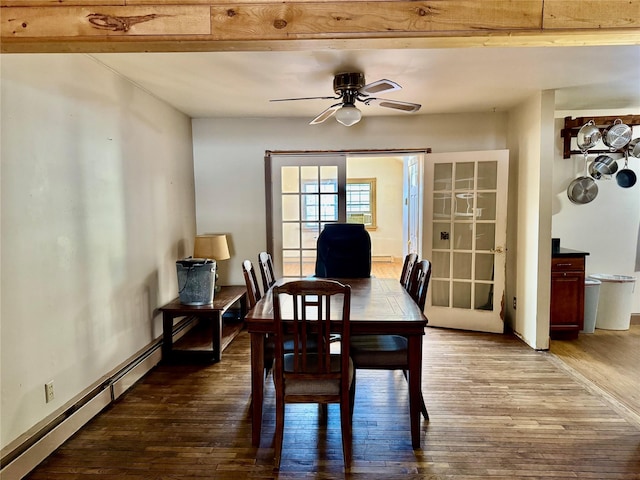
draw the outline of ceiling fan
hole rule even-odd
[[[401,86],[393,81],[382,79],[365,85],[365,77],[363,73],[341,73],[334,76],[333,87],[337,96],[328,96],[276,99],[270,101],[274,102],[300,100],[327,99],[340,100],[340,102],[333,105],[322,112],[311,121],[311,125],[318,124],[335,115],[338,122],[346,126],[351,126],[359,122],[362,115],[360,111],[355,105],[356,101],[369,105],[374,104],[382,107],[394,109],[409,113],[417,112],[420,108],[420,104],[377,98],[370,95],[400,90]]]

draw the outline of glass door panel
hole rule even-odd
[[[478,194],[477,201],[476,216],[478,220],[496,220],[496,192],[484,192]]]
[[[494,254],[488,254],[476,253],[475,258],[475,270],[474,279],[482,281],[490,281],[490,282],[494,280],[493,268],[494,268]]]
[[[281,174],[281,193],[299,193],[299,168],[295,167],[282,167]]]
[[[452,305],[454,308],[469,309],[471,308],[471,283],[452,282]]]
[[[495,223],[477,223],[476,225],[475,246],[476,250],[492,250],[496,244],[495,239]]]
[[[300,219],[300,204],[298,195],[292,195],[282,194],[282,206],[283,220],[288,221],[296,221]]]
[[[477,187],[480,190],[497,190],[498,166],[498,162],[494,161],[486,161],[478,164]]]
[[[453,245],[456,250],[471,250],[473,246],[473,224],[469,223],[454,223],[454,241]]]
[[[433,189],[435,193],[436,192],[441,190],[450,191],[452,188],[452,164],[444,164],[438,164],[434,166],[434,176],[433,174],[434,184]],[[445,197],[449,199],[449,196]]]
[[[445,282],[437,280],[432,280],[430,283],[430,287],[432,299],[432,306],[448,307],[450,303],[449,298],[450,293],[449,282]]]
[[[476,283],[475,286],[475,292],[474,296],[475,300],[475,310],[493,310],[493,284],[489,283],[484,284]]]

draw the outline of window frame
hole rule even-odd
[[[345,200],[347,212],[347,223],[349,223],[349,185],[356,185],[361,184],[368,185],[369,201],[369,210],[361,213],[371,216],[371,223],[369,224],[362,222],[352,222],[355,223],[364,223],[366,230],[377,230],[377,197],[376,184],[377,178],[371,177],[369,178],[348,178],[346,185],[346,198]],[[303,220],[307,218],[306,214],[309,208],[318,208],[318,213],[322,222],[322,218],[321,192],[313,192],[305,190],[307,184],[303,184],[303,194],[309,195],[306,199],[312,198],[311,196],[317,194],[319,203],[315,205],[306,204],[302,205],[303,215]],[[310,230],[315,229],[315,225],[311,225],[311,222],[304,222],[305,228]],[[335,222],[335,219],[324,219],[325,222]],[[336,211],[335,217],[337,218],[337,205],[335,205]],[[316,184],[309,182],[310,186]]]
[[[368,184],[369,188],[369,211],[363,213],[371,215],[371,224],[365,224],[365,228],[368,230],[377,230],[377,195],[376,186],[377,178],[373,177],[368,178],[347,178],[346,195],[347,221],[348,223],[349,213],[349,185],[362,184]]]

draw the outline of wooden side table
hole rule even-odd
[[[242,286],[222,286],[220,291],[215,293],[213,303],[208,305],[191,306],[182,304],[178,298],[163,306],[159,309],[163,314],[163,332],[162,355],[163,362],[181,359],[192,360],[206,360],[214,362],[220,361],[222,352],[227,345],[232,341],[242,328],[243,320],[247,310],[246,297],[246,288]],[[174,345],[173,340],[174,320],[178,317],[196,317],[199,321],[199,325],[193,329],[207,330],[206,336],[188,334]],[[230,325],[223,325],[223,315],[237,302],[240,307],[240,320]]]

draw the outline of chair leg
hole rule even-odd
[[[429,416],[424,400],[422,393],[422,391],[420,395],[421,401],[421,412],[423,416],[427,422],[429,420]]]
[[[421,408],[421,412],[424,418],[428,421],[429,417],[425,402],[423,396],[422,391],[420,391]],[[405,370],[403,370],[403,374],[406,380],[408,381],[408,372]]]
[[[349,393],[350,405],[350,416],[352,420],[353,414],[355,401],[356,379],[356,373],[357,369],[353,368],[353,378],[351,386]]]
[[[318,406],[319,424],[324,425],[326,425],[328,421],[328,404],[324,403],[319,403]]]
[[[349,405],[349,401],[345,402],[344,401],[340,403],[341,419],[341,427],[343,450],[344,468],[346,472],[350,472],[352,457],[352,436],[351,413],[351,409]]]
[[[281,460],[283,441],[284,425],[284,421],[285,407],[283,399],[276,399],[276,419],[275,432],[274,445],[275,453],[274,457],[275,469],[279,469]]]

